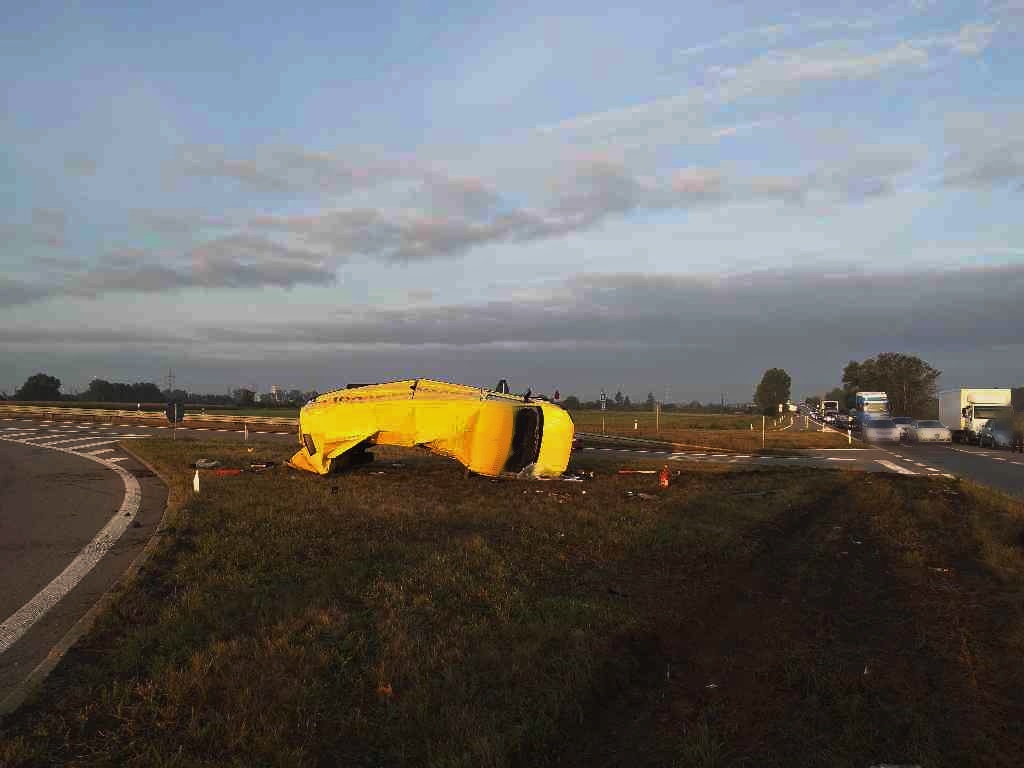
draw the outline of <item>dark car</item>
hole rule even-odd
[[[915,420],[912,417],[898,416],[891,419],[902,431],[904,439],[907,437],[908,430]]]

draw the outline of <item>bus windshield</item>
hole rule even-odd
[[[887,403],[883,402],[869,402],[864,404],[863,408],[865,412],[874,413],[886,412],[888,409]]]

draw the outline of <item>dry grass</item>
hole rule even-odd
[[[849,445],[846,435],[830,431],[803,430],[803,419],[798,419],[795,426],[784,429],[790,422],[786,416],[777,426],[771,418],[767,422],[764,445],[762,447],[761,417],[752,415],[663,413],[657,426],[653,412],[643,411],[630,412],[614,411],[605,412],[603,423],[601,411],[582,410],[570,412],[578,432],[601,434],[604,426],[604,434],[664,441],[684,445],[742,451],[845,447]]]
[[[381,449],[382,460],[348,476],[325,479],[280,468],[261,475],[204,478],[200,497],[190,495],[188,461],[202,454],[234,462],[281,454],[278,448],[149,441],[135,445],[168,477],[182,505],[172,520],[173,532],[134,584],[58,669],[35,701],[1,726],[0,765],[706,766],[719,765],[864,765],[887,762],[933,765],[1014,765],[1023,749],[1021,663],[1024,592],[1021,504],[950,481],[797,469],[732,472],[722,467],[689,468],[662,492],[650,476],[615,476],[593,455],[577,459],[598,474],[588,483],[495,481],[465,476],[457,465],[434,457]],[[628,490],[648,492],[653,498],[626,497]]]

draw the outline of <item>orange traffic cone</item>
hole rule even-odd
[[[659,486],[662,488],[667,488],[669,485],[669,471],[667,465],[664,465],[659,474]]]

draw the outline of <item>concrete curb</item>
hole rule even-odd
[[[91,629],[99,615],[113,603],[115,595],[131,582],[147,559],[152,555],[163,536],[163,530],[172,507],[171,487],[166,478],[151,465],[122,443],[120,447],[151,472],[164,484],[168,492],[165,508],[152,535],[143,548],[125,570],[49,651],[47,655],[12,692],[0,702],[0,718],[11,714],[19,708],[55,668],[74,644]]]

